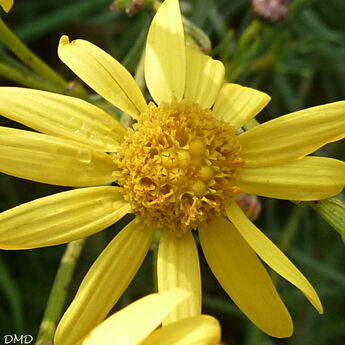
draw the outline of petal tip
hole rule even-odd
[[[0,5],[7,14],[11,9],[13,5],[13,0],[8,0],[10,1],[2,1]]]
[[[266,93],[262,91],[257,90],[262,94],[263,98],[262,96],[262,105],[264,109],[271,100],[271,96]]]
[[[284,324],[281,323],[276,325],[271,329],[262,329],[264,332],[273,337],[282,339],[283,338],[289,338],[293,335],[294,329],[294,327],[292,319],[289,313],[286,308],[287,313],[287,317]]]
[[[316,309],[320,315],[324,314],[324,310],[322,305],[320,300],[318,304],[318,305],[315,306]]]
[[[225,75],[226,70],[224,65],[222,61],[215,59],[212,58],[212,60],[213,60],[215,64],[217,64],[219,68],[221,73]]]
[[[279,338],[289,338],[293,335],[294,329],[293,325],[291,322],[291,327],[286,330],[283,330],[285,331],[281,333],[281,336],[276,336]]]
[[[63,37],[62,35],[59,42],[59,46],[63,46],[68,45],[70,44],[69,37],[67,35],[63,35]]]

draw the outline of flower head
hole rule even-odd
[[[73,301],[58,326],[55,344],[71,345],[79,341],[104,319],[133,278],[151,245],[154,228],[162,230],[158,252],[157,270],[159,292],[180,287],[192,293],[163,321],[164,325],[186,317],[198,316],[201,311],[201,286],[198,253],[192,230],[198,230],[202,250],[211,269],[222,287],[239,307],[257,326],[270,335],[278,337],[291,336],[293,329],[291,318],[261,260],[302,291],[317,310],[322,314],[322,306],[317,294],[309,282],[289,260],[246,216],[235,201],[239,192],[290,200],[319,200],[339,193],[345,185],[345,163],[338,160],[308,155],[329,142],[345,137],[345,102],[337,102],[292,113],[267,122],[245,132],[238,130],[260,112],[270,99],[265,93],[225,81],[223,64],[186,45],[178,0],[166,0],[160,7],[151,24],[146,44],[145,79],[153,101],[147,105],[141,91],[128,71],[109,55],[89,42],[82,40],[69,41],[67,35],[61,38],[58,52],[61,59],[85,82],[109,102],[130,115],[137,121],[133,128],[125,129],[106,112],[80,99],[34,90],[11,88],[0,88],[0,113],[44,134],[1,127],[0,170],[8,174],[40,182],[82,188],[39,199],[4,212],[0,216],[0,244],[2,249],[25,249],[59,244],[90,235],[109,226],[131,211],[137,215],[108,245],[95,262],[85,277]],[[116,181],[116,186],[106,185]]]
[[[121,173],[117,181],[124,189],[124,198],[131,204],[132,210],[151,226],[172,231],[178,236],[210,221],[217,215],[225,214],[225,205],[235,198],[240,188],[235,185],[237,168],[243,164],[243,160],[239,157],[241,146],[235,134],[234,127],[212,116],[212,111],[208,109],[203,109],[197,104],[186,101],[178,102],[174,100],[171,104],[163,103],[158,107],[152,103],[148,106],[147,110],[140,115],[136,124],[128,132],[126,137],[118,151],[114,156],[114,162],[120,169]]]

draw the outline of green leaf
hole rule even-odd
[[[345,206],[343,202],[338,198],[334,197],[327,199],[318,201],[310,202],[309,205],[325,219],[341,236],[344,243],[345,243]]]

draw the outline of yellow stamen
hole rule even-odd
[[[234,192],[232,193],[237,193],[237,194],[241,192],[241,189],[237,186],[232,186],[224,184],[218,183],[213,186],[216,189],[221,189],[225,191]]]
[[[237,157],[232,160],[228,160],[218,161],[218,164],[221,166],[226,166],[231,167],[242,166],[244,163],[244,159],[240,158],[241,157]]]
[[[113,155],[113,160],[122,173],[117,182],[123,187],[124,197],[131,205],[133,211],[152,226],[173,231],[178,234],[197,228],[201,224],[208,222],[215,216],[225,214],[224,205],[236,197],[240,190],[235,184],[237,171],[244,162],[239,156],[241,148],[234,129],[229,125],[214,117],[211,110],[202,108],[198,105],[191,102],[178,102],[174,101],[170,104],[164,103],[157,107],[153,103],[149,104],[147,110],[140,115],[137,122],[132,129],[128,129],[127,135],[118,153]]]

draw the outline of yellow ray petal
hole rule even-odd
[[[119,187],[105,186],[79,189],[60,193],[32,201],[0,213],[0,249],[27,249],[55,245],[68,242],[85,237],[104,229],[117,221],[130,211],[130,205],[122,198]]]
[[[163,231],[160,240],[158,252],[157,267],[158,289],[161,292],[176,288],[181,288],[191,293],[193,295],[178,306],[163,322],[164,325],[183,318],[197,315],[201,313],[201,283],[199,262],[197,248],[192,234],[190,231],[180,237],[178,237],[168,231]]]
[[[271,279],[263,265],[246,242],[237,231],[234,226],[223,217],[218,217],[208,225],[199,227],[199,234],[201,245],[207,261],[212,271],[221,285],[237,305],[253,323],[269,335],[281,338],[291,336],[293,329],[292,321],[288,311],[279,296],[273,284]]]
[[[139,223],[134,220],[125,227],[108,245],[94,263],[84,278],[74,299],[61,320],[57,328],[55,336],[55,345],[73,345],[77,343],[104,319],[130,283],[143,261],[150,247],[152,240],[153,230],[146,227],[143,223]]]
[[[14,0],[1,0],[0,3],[1,7],[3,8],[5,12],[9,12],[13,5]]]
[[[46,134],[62,137],[83,143],[97,149],[105,151],[115,151],[118,146],[118,141],[122,141],[125,131],[122,125],[111,116],[101,109],[91,104],[80,99],[48,92],[23,88],[9,87],[0,87],[0,114],[10,119],[21,123],[36,130]]]
[[[151,24],[147,37],[145,63],[145,78],[147,86],[154,100],[158,104],[165,102],[170,102],[175,95],[179,102],[184,94],[186,66],[184,34],[181,15],[178,0],[166,0],[159,8]]]
[[[186,46],[186,82],[185,86],[184,99],[192,101],[199,104],[204,108],[211,108],[214,103],[220,88],[223,84],[225,71],[224,65],[220,61],[212,59],[212,58],[202,53],[196,49]]]
[[[314,200],[318,200],[328,198],[341,192],[345,185],[345,163],[341,161],[329,158],[308,156],[300,160],[295,161],[276,166],[268,167],[248,168],[244,167],[239,170],[237,184],[243,192],[256,195],[280,199],[307,201]]]
[[[146,102],[139,88],[134,79],[126,69],[117,61],[111,56],[98,47],[87,41],[80,39],[69,42],[68,36],[62,36],[58,48],[58,54],[61,60],[80,78],[100,95],[118,108],[136,118],[140,113],[146,109]]]
[[[180,289],[175,289],[168,292],[151,294],[136,301],[108,318],[88,335],[82,343],[82,345],[111,345],[138,344],[151,333],[154,329],[158,327],[164,317],[176,306],[188,296],[188,293]]]
[[[232,83],[225,83],[221,89],[216,99],[213,109],[214,114],[219,118],[229,123],[237,129],[243,126],[253,118],[267,105],[271,98],[265,93],[257,90]]]
[[[311,153],[325,144],[345,137],[345,101],[341,101],[310,108],[296,112],[274,119],[249,130],[243,133],[238,137],[242,145],[242,150],[241,157],[245,159],[245,165],[249,167],[269,166],[276,165],[300,158]]]
[[[201,315],[175,322],[159,329],[153,332],[148,338],[143,341],[140,345],[162,345],[160,344],[169,345],[215,345],[220,343],[221,333],[220,327],[218,321],[213,317],[206,315]]]
[[[322,305],[316,292],[309,282],[288,258],[250,221],[237,204],[233,201],[226,209],[227,215],[239,232],[248,243],[262,260],[280,275],[300,289],[309,300],[313,306],[317,309],[319,313],[323,313]]]
[[[79,187],[106,184],[113,182],[115,179],[112,173],[117,169],[109,155],[105,153],[90,149],[88,146],[67,140],[33,132],[4,127],[0,127],[0,171],[10,175],[39,182],[57,185]]]

